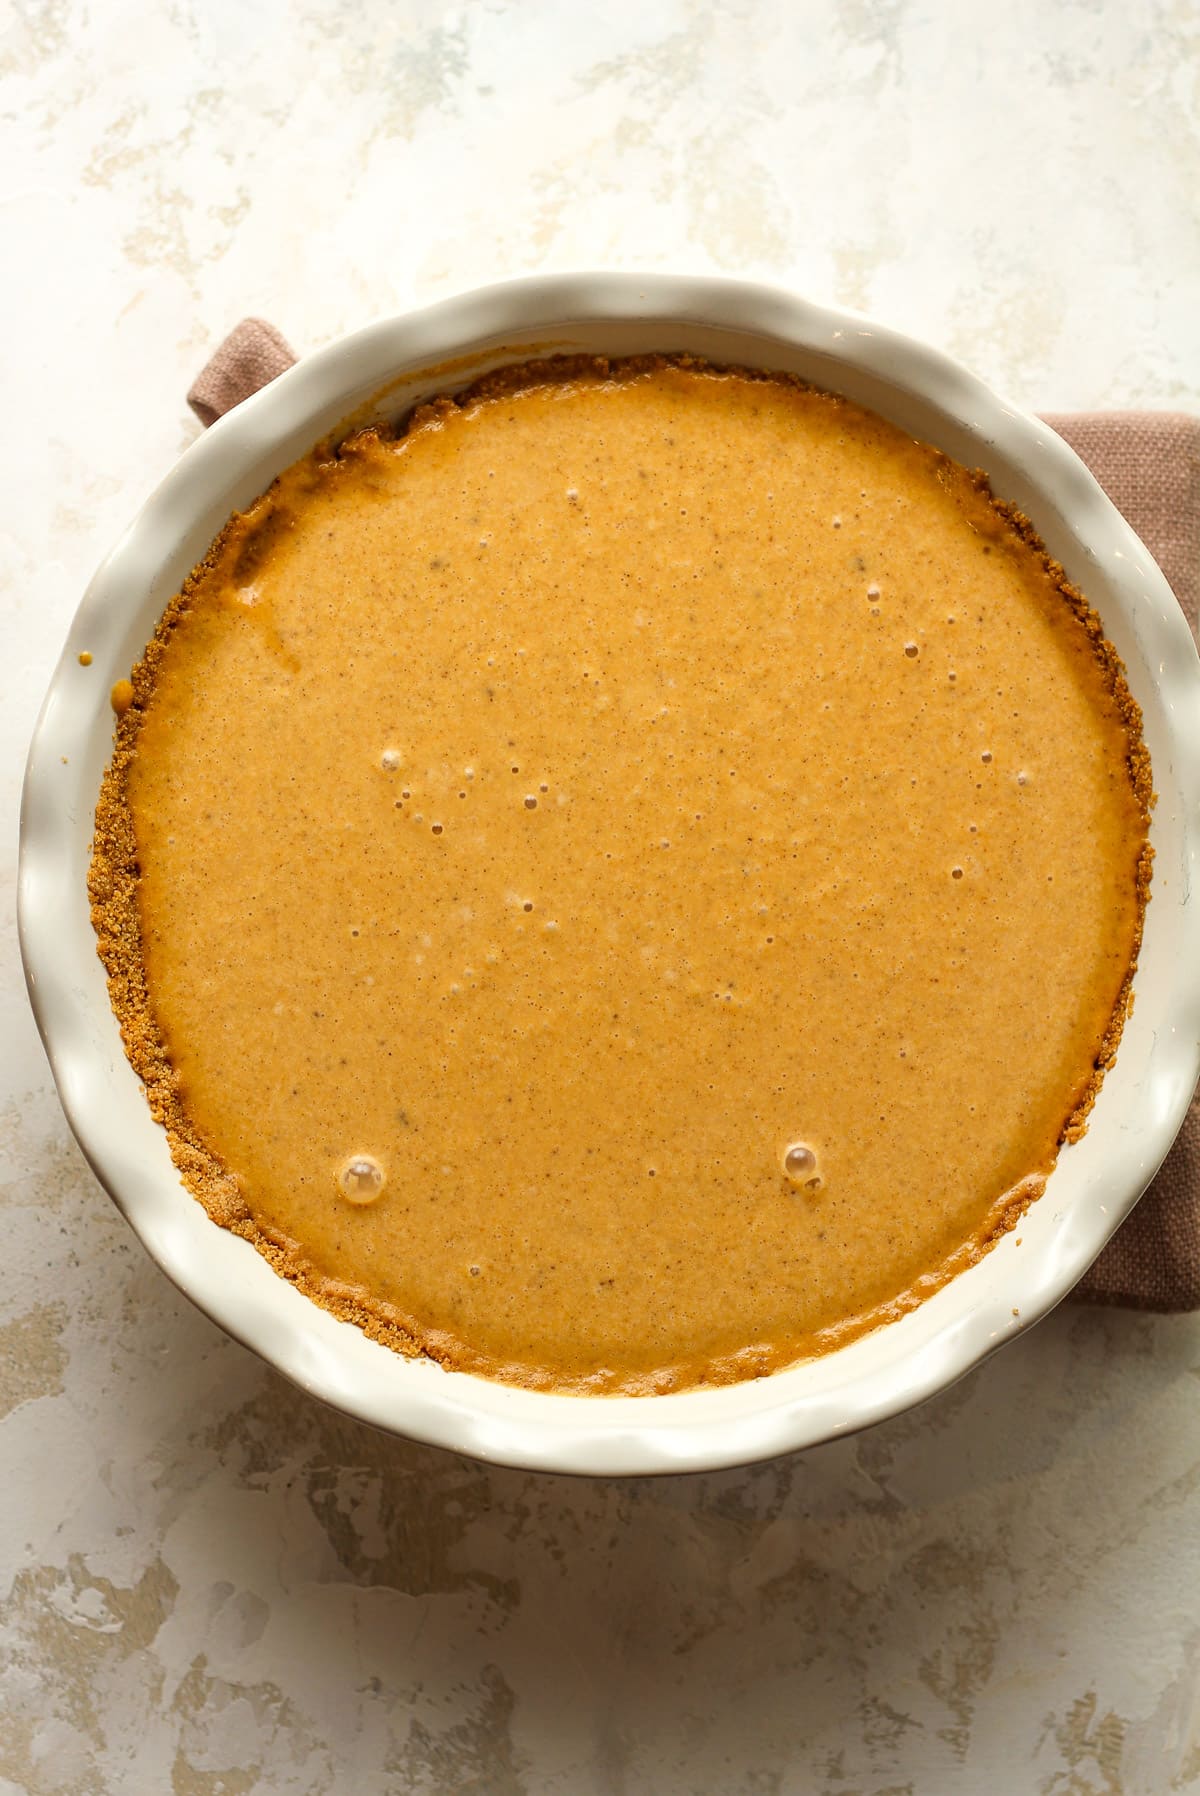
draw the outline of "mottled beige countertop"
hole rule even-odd
[[[743,272],[861,308],[950,350],[1028,407],[1200,406],[1200,12],[1194,0],[1019,0],[999,9],[964,0],[622,0],[603,9],[546,0],[168,0],[15,0],[0,16],[5,372],[2,664],[4,888],[0,998],[0,1794],[438,1792],[546,1796],[926,1796],[926,1792],[1138,1796],[1200,1788],[1200,1321],[1063,1309],[926,1409],[850,1441],[751,1470],[634,1484],[499,1472],[370,1433],[297,1394],[192,1310],[153,1267],[92,1179],[63,1122],[24,997],[13,920],[17,804],[24,747],[68,618],[95,563],[196,429],[181,401],[190,377],[223,330],[247,311],[268,314],[303,347],[391,311],[506,273],[596,265]]]

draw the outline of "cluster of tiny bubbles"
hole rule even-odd
[[[919,651],[918,645],[914,642],[905,643],[904,652],[908,658],[914,658],[918,655]]]
[[[388,747],[383,750],[380,757],[380,767],[386,772],[393,772],[398,770],[401,764],[401,758],[400,751],[394,747]]]
[[[337,1176],[336,1182],[339,1193],[353,1205],[366,1205],[372,1203],[381,1195],[385,1181],[384,1170],[377,1160],[366,1154],[355,1154],[344,1163]]]
[[[783,1155],[783,1169],[786,1176],[791,1182],[811,1190],[815,1189],[821,1184],[817,1171],[817,1157],[815,1152],[807,1143],[795,1142],[788,1146]]]

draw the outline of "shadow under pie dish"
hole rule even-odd
[[[1175,869],[1163,866],[1159,695],[1139,689],[1138,630],[1110,604],[1105,571],[1078,598],[1054,506],[941,406],[968,377],[874,332],[831,360],[838,322],[779,296],[700,283],[715,314],[703,323],[607,282],[610,316],[559,327],[551,283],[455,302],[501,318],[503,350],[477,354],[447,307],[409,337],[418,374],[383,400],[384,429],[329,433],[365,399],[344,344],[341,384],[267,460],[279,486],[234,492],[175,579],[176,600],[140,663],[101,807],[93,888],[110,970],[130,991],[148,968],[150,1006],[123,1016],[143,1078],[194,1188],[313,1294],[398,1347],[430,1349],[458,1371],[376,1356],[389,1423],[436,1439],[422,1405],[482,1405],[482,1432],[542,1416],[549,1442],[490,1450],[538,1464],[577,1426],[598,1457],[577,1469],[639,1469],[749,1457],[885,1414],[931,1341],[957,1337],[948,1376],[1060,1296],[1034,1235],[1079,1236],[1084,1201],[1041,1223],[1076,1166],[1090,1196],[1095,1143],[1142,1018],[1147,962]],[[1141,925],[1149,745],[1159,790],[1154,887],[1126,1039],[1096,1098],[1095,1061],[1112,1058]],[[305,1341],[378,1356],[380,1348],[306,1305]],[[1092,1116],[1014,1232],[980,1255],[1033,1195],[1094,1098]],[[1066,450],[1044,441],[1047,465],[1104,507]],[[333,1400],[382,1419],[367,1386],[348,1391],[342,1363]],[[378,339],[372,385],[394,378],[407,358]],[[270,390],[191,453],[208,450],[281,393]],[[1175,621],[1148,565],[1142,582],[1167,632]],[[929,536],[938,517],[960,533],[947,563]],[[1067,569],[1048,568],[1025,516]],[[845,1400],[864,1361],[866,1407]],[[1011,631],[1001,590],[1024,592]],[[985,465],[999,502],[962,469]]]

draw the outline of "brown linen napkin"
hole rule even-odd
[[[1160,564],[1195,634],[1200,593],[1200,419],[1177,413],[1132,412],[1049,415],[1046,420],[1077,452]],[[1200,1309],[1200,1098],[1197,1094],[1165,1164],[1134,1211],[1078,1285],[1073,1295],[1084,1301],[1161,1312]],[[281,335],[265,320],[245,319],[219,347],[188,393],[188,403],[206,426],[283,372],[297,359]]]
[[[1078,453],[1161,566],[1195,635],[1200,594],[1200,419],[1179,413],[1130,412],[1047,415],[1046,420]],[[1082,1300],[1164,1312],[1200,1309],[1200,1093],[1196,1095],[1165,1163],[1137,1206],[1073,1293]]]
[[[268,384],[297,361],[296,354],[278,331],[265,320],[252,317],[242,320],[222,342],[197,377],[187,395],[187,403],[206,428],[253,393]]]

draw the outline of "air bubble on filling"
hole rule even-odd
[[[366,1154],[357,1154],[350,1157],[342,1166],[337,1176],[336,1182],[339,1193],[352,1204],[365,1205],[373,1202],[381,1195],[385,1182],[384,1170],[377,1160]]]
[[[817,1156],[810,1146],[802,1142],[795,1142],[788,1146],[783,1155],[783,1169],[786,1175],[793,1183],[806,1185],[810,1188],[817,1172]]]

